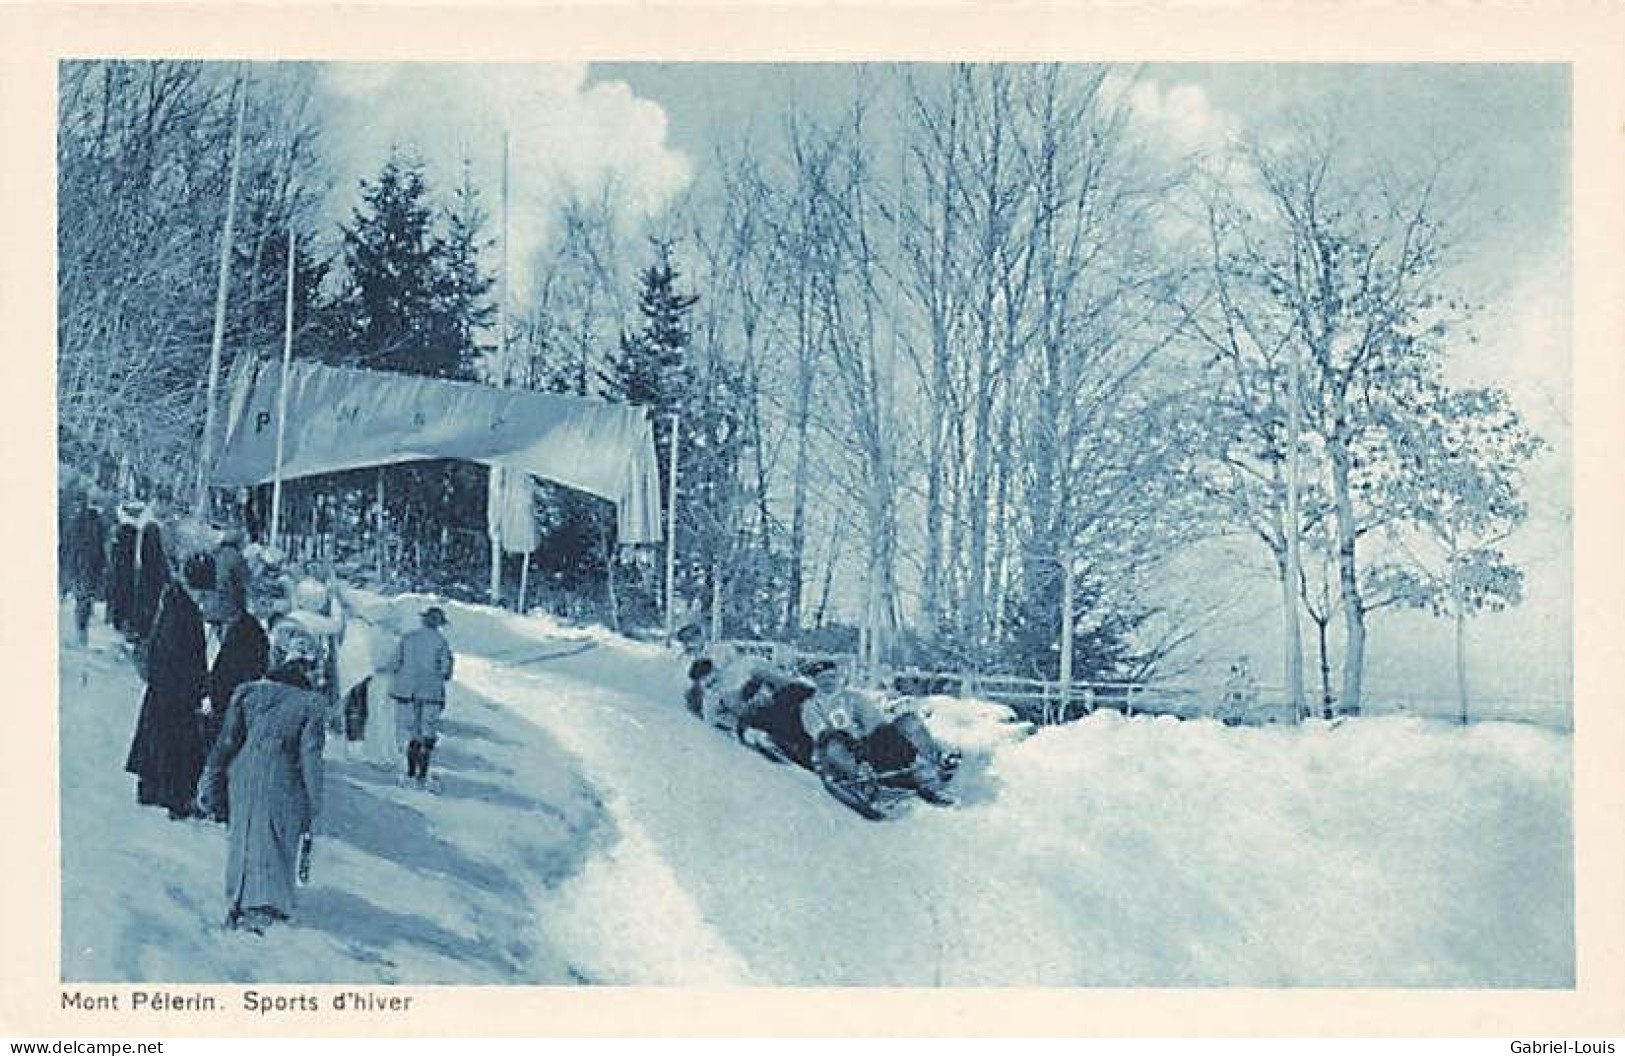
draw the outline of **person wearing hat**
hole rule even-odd
[[[217,650],[210,663],[207,686],[207,695],[202,711],[200,726],[205,749],[211,748],[219,738],[232,697],[239,686],[265,677],[269,664],[270,645],[264,630],[252,612],[238,611],[224,629]],[[207,812],[214,821],[226,821],[229,801],[224,784],[217,786],[214,809]]]
[[[222,631],[248,608],[249,569],[242,550],[243,534],[239,528],[231,527],[222,530],[213,555],[216,567],[216,587],[205,609],[205,619]]]
[[[69,520],[65,539],[66,549],[65,587],[72,591],[75,600],[74,617],[77,644],[81,647],[88,647],[88,633],[94,602],[103,593],[103,582],[106,576],[106,530],[97,494],[92,490],[79,492]]]
[[[293,588],[293,606],[287,618],[308,632],[318,644],[319,658],[311,674],[314,689],[327,700],[329,729],[335,732],[342,732],[342,699],[339,687],[338,652],[345,631],[346,617],[336,579],[331,579],[326,583],[307,575],[298,581]]]
[[[930,803],[946,804],[952,801],[946,790],[947,775],[957,766],[957,758],[941,749],[918,714],[909,709],[889,716],[865,695],[846,685],[844,674],[835,662],[819,661],[806,670],[816,684],[816,692],[802,705],[801,722],[814,747],[814,766],[821,771],[828,765],[840,771],[864,764],[877,771],[906,775],[905,782]]]
[[[446,684],[452,676],[454,656],[440,629],[448,622],[443,609],[433,605],[421,613],[421,625],[406,633],[398,640],[389,670],[391,675],[390,693],[396,704],[397,720],[397,740],[405,753],[407,762],[406,777],[421,787],[428,786],[430,761],[437,742],[440,720],[446,701]]]
[[[135,638],[144,643],[151,635],[159,606],[172,580],[170,563],[166,551],[159,502],[155,499],[148,502],[141,511],[136,527],[137,531],[134,572],[133,604],[131,617]]]
[[[136,637],[135,622],[136,566],[140,532],[140,504],[128,500],[117,505],[104,586],[107,620],[119,633],[132,640]]]
[[[221,784],[229,789],[230,814],[225,889],[228,905],[226,927],[259,933],[292,915],[295,886],[300,882],[302,852],[306,854],[323,796],[326,701],[311,688],[312,672],[321,654],[317,638],[293,621],[283,620],[274,628],[271,640],[271,666],[267,677],[243,683],[232,695],[221,734],[211,750],[197,788],[200,804],[207,812],[218,807],[212,800]]]
[[[193,554],[183,565],[184,586],[171,582],[162,594],[147,645],[146,687],[134,735],[125,761],[125,770],[138,778],[137,802],[167,808],[172,819],[191,817],[194,791],[208,746],[203,743],[198,714],[206,689],[207,673],[203,622],[196,599],[214,587],[214,567],[210,554]]]

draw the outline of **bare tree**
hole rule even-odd
[[[194,469],[211,317],[212,274],[217,264],[233,117],[231,70],[220,65],[194,62],[76,62],[63,65],[58,146],[59,421],[63,436],[87,459],[118,458],[151,482],[180,481]],[[308,70],[294,66],[263,77],[249,101],[242,184],[253,206],[231,250],[250,265],[264,265],[264,249],[285,236],[290,223],[307,224],[324,184],[312,146]],[[227,351],[257,347],[263,335],[251,322],[280,314],[282,282],[256,311],[251,291],[282,264],[251,267],[230,292],[232,315]]]
[[[1407,418],[1418,390],[1436,371],[1448,341],[1471,308],[1450,292],[1450,241],[1443,191],[1447,165],[1439,160],[1406,175],[1352,162],[1325,126],[1305,123],[1279,144],[1246,146],[1230,176],[1226,203],[1209,226],[1215,302],[1204,341],[1232,364],[1251,364],[1233,378],[1231,407],[1247,406],[1262,463],[1272,477],[1296,450],[1280,440],[1281,424],[1293,410],[1303,414],[1304,442],[1318,448],[1331,518],[1345,650],[1340,698],[1344,708],[1361,706],[1368,612],[1379,603],[1364,597],[1367,582],[1360,540],[1393,515],[1371,496],[1371,454],[1393,422]],[[1287,365],[1302,368],[1301,406],[1287,396]],[[1283,576],[1283,603],[1296,607],[1299,590]],[[1273,538],[1289,543],[1303,527],[1283,524]]]

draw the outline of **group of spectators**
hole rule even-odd
[[[298,576],[272,548],[247,543],[238,528],[196,530],[169,547],[156,503],[124,502],[115,507],[109,532],[104,496],[87,489],[63,501],[60,557],[64,594],[72,593],[76,641],[86,647],[96,600],[106,600],[106,620],[126,639],[146,683],[124,769],[136,778],[137,803],[166,810],[170,819],[204,818],[229,825],[226,884],[228,926],[258,933],[292,912],[294,889],[308,866],[312,832],[321,807],[328,733],[342,733],[347,755],[365,744],[370,760],[385,767],[407,761],[403,782],[427,788],[453,657],[440,629],[447,622],[443,610],[433,606],[421,613],[421,626],[403,636],[377,632],[369,673],[341,697],[339,653],[348,623],[342,589],[335,577]],[[168,550],[186,555],[173,567]]]

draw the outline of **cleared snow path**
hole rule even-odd
[[[159,810],[136,806],[133,783],[122,769],[143,686],[114,634],[98,622],[89,651],[65,646],[60,655],[62,778],[62,975],[66,981],[559,984],[592,979],[535,921],[532,906],[548,903],[551,887],[587,864],[608,819],[592,789],[581,781],[569,755],[538,729],[499,707],[465,692],[447,723],[447,744],[436,757],[445,785],[440,796],[397,787],[394,776],[344,758],[340,745],[329,739],[325,810],[318,822],[311,886],[298,892],[294,922],[259,938],[223,930],[225,828],[201,821],[171,822]]]

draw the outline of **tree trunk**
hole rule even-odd
[[[985,381],[977,402],[968,507],[969,530],[968,577],[964,621],[965,636],[975,655],[975,662],[979,667],[984,661],[989,525],[989,488],[992,404],[991,379]]]
[[[946,426],[940,419],[931,422],[932,436],[927,473],[925,552],[922,573],[922,629],[927,639],[934,639],[940,629],[941,613],[940,567],[943,543],[942,474],[945,450],[944,433]]]
[[[708,640],[712,642],[721,641],[723,626],[723,577],[720,558],[714,555],[711,569],[710,628]]]
[[[1451,557],[1451,580],[1452,608],[1455,627],[1455,656],[1457,676],[1457,687],[1460,723],[1465,726],[1470,721],[1467,673],[1466,619],[1465,603],[1461,587],[1461,572],[1459,556],[1453,553]]]
[[[1299,353],[1296,347],[1289,344],[1286,350],[1288,357],[1288,421],[1285,516],[1283,526],[1286,557],[1286,578],[1293,588],[1287,601],[1286,632],[1288,636],[1288,659],[1291,670],[1289,685],[1294,722],[1300,721],[1305,713],[1302,666],[1301,624],[1299,616],[1298,586],[1302,581],[1301,542],[1302,525],[1299,496],[1301,481],[1301,374]]]
[[[1334,717],[1334,699],[1331,686],[1331,669],[1329,657],[1329,619],[1316,619],[1318,655],[1321,680],[1323,717],[1328,720]]]
[[[1286,558],[1282,553],[1278,567],[1282,596],[1283,618],[1285,678],[1288,701],[1294,708],[1295,714],[1301,714],[1303,695],[1303,656],[1297,608],[1299,602],[1297,586],[1290,576]]]
[[[832,531],[829,554],[825,567],[819,604],[816,611],[814,627],[819,629],[823,627],[832,588],[833,574],[839,550],[839,546],[844,523],[838,519]]]
[[[1338,567],[1346,633],[1341,703],[1345,709],[1358,710],[1362,705],[1363,665],[1365,642],[1364,603],[1359,590],[1356,559],[1356,527],[1350,479],[1350,455],[1340,420],[1327,444],[1332,472],[1338,547]]]
[[[1467,677],[1466,626],[1466,617],[1458,605],[1455,617],[1455,636],[1457,677],[1460,723],[1466,725],[1469,721],[1469,701]]]
[[[1073,675],[1075,580],[1071,553],[1067,551],[1062,554],[1062,595],[1060,639],[1060,659],[1059,676],[1061,701],[1059,719],[1065,721]]]
[[[1277,565],[1282,601],[1284,679],[1288,702],[1294,709],[1295,715],[1301,716],[1303,701],[1303,653],[1299,612],[1299,598],[1300,582],[1293,562],[1287,525],[1287,515],[1277,508],[1272,511],[1277,536],[1281,541],[1280,546],[1271,545]],[[1282,467],[1277,461],[1272,467],[1273,482],[1278,486],[1283,486]]]
[[[801,621],[801,599],[806,541],[806,499],[809,469],[808,443],[813,377],[809,312],[806,291],[804,287],[798,294],[798,371],[794,427],[796,438],[796,461],[792,492],[791,534],[784,634],[793,640]]]

